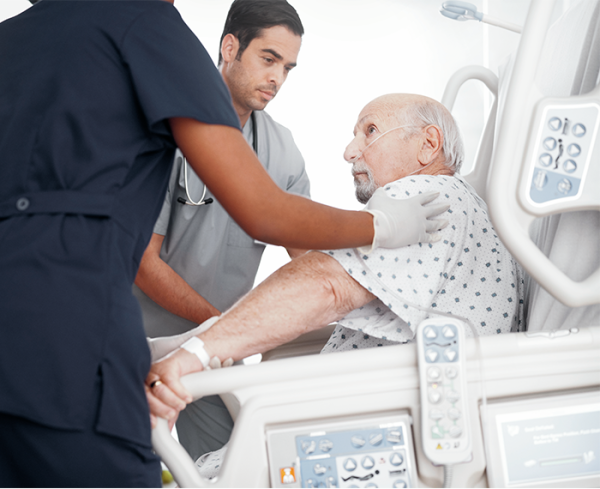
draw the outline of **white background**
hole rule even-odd
[[[266,109],[278,121],[290,129],[305,159],[312,186],[313,200],[348,209],[357,209],[361,207],[355,200],[350,167],[342,158],[343,150],[350,140],[357,115],[365,104],[377,96],[393,92],[419,93],[440,100],[449,77],[460,68],[474,64],[486,66],[495,72],[508,55],[516,50],[520,35],[477,22],[456,22],[443,17],[438,11],[443,0],[290,0],[300,15],[305,31],[297,68],[293,70],[283,88]],[[220,37],[231,0],[176,0],[175,5],[191,28],[204,44],[216,63]],[[464,173],[468,172],[490,102],[489,96],[478,82],[468,82],[461,91],[454,112],[466,142],[467,154]],[[524,25],[529,0],[472,0],[479,10],[519,25]],[[268,247],[257,278],[257,284],[287,260],[287,254],[280,248]],[[28,0],[0,0],[0,22],[30,7]],[[562,0],[560,9],[566,8],[571,0]]]

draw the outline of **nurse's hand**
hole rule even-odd
[[[448,221],[433,218],[448,210],[450,206],[446,204],[428,205],[439,196],[439,192],[428,192],[406,199],[394,198],[381,187],[373,195],[363,210],[372,214],[375,233],[372,245],[368,247],[360,247],[359,250],[363,253],[369,253],[378,247],[391,249],[403,247],[411,244],[436,242],[441,238],[436,232],[447,226]]]
[[[183,386],[180,381],[181,376],[191,373],[201,371],[203,367],[197,356],[181,349],[167,358],[152,365],[146,381],[146,392],[150,409],[152,427],[156,426],[156,417],[167,419],[171,424],[176,418],[179,412],[183,410],[192,400],[192,396]]]

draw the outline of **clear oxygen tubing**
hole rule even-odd
[[[435,310],[417,305],[401,297],[393,290],[385,285],[373,271],[369,267],[358,250],[354,249],[354,253],[365,272],[369,273],[372,278],[383,288],[394,296],[399,301],[409,306],[432,315],[447,317],[460,320],[469,326],[475,339],[476,349],[476,357],[479,365],[478,374],[478,380],[480,387],[482,408],[480,411],[482,414],[482,434],[484,442],[484,449],[486,456],[489,452],[488,445],[485,435],[485,429],[487,426],[487,419],[484,413],[487,413],[487,398],[484,380],[485,380],[484,365],[479,333],[472,322],[467,318]],[[451,487],[452,472],[453,474],[452,466],[444,466],[444,483],[443,487]]]
[[[379,135],[376,139],[372,141],[361,151],[355,156],[347,161],[349,163],[355,165],[363,157],[368,148],[372,147],[373,145],[383,137],[393,131],[404,128],[409,127],[419,127],[412,124],[408,124],[394,127],[386,131]],[[433,164],[435,160],[433,160],[422,168],[418,168],[418,169],[404,176],[403,178],[407,177],[424,170],[428,167]]]
[[[372,141],[361,151],[354,157],[349,160],[348,159],[348,163],[354,163],[361,159],[367,149],[370,147],[380,139],[391,132],[402,128],[411,127],[415,126],[411,124],[409,125],[403,125],[394,127],[386,131],[379,135],[376,139]]]

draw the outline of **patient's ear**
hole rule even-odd
[[[230,63],[235,60],[239,49],[239,40],[232,34],[227,34],[223,39],[221,46],[221,54],[224,62]]]
[[[429,125],[422,130],[422,143],[417,157],[420,164],[424,166],[432,162],[441,154],[443,145],[443,135],[439,127],[433,125]]]

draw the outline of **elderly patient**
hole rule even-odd
[[[399,199],[434,190],[452,207],[444,215],[450,224],[440,231],[440,241],[390,250],[376,249],[367,255],[354,249],[306,253],[278,270],[222,316],[210,329],[199,335],[209,357],[241,359],[253,354],[266,351],[308,332],[338,321],[338,325],[323,351],[327,352],[397,344],[412,340],[416,326],[437,311],[467,318],[473,323],[479,336],[517,331],[521,321],[521,279],[518,267],[496,235],[483,202],[469,185],[456,175],[463,158],[462,144],[454,119],[441,104],[422,95],[393,94],[380,97],[369,103],[358,116],[353,139],[343,155],[352,166],[357,198],[363,204],[383,191]],[[154,364],[148,378],[148,396],[152,414],[171,419],[192,400],[179,381],[180,376],[204,369],[199,357],[182,348],[166,359]]]

